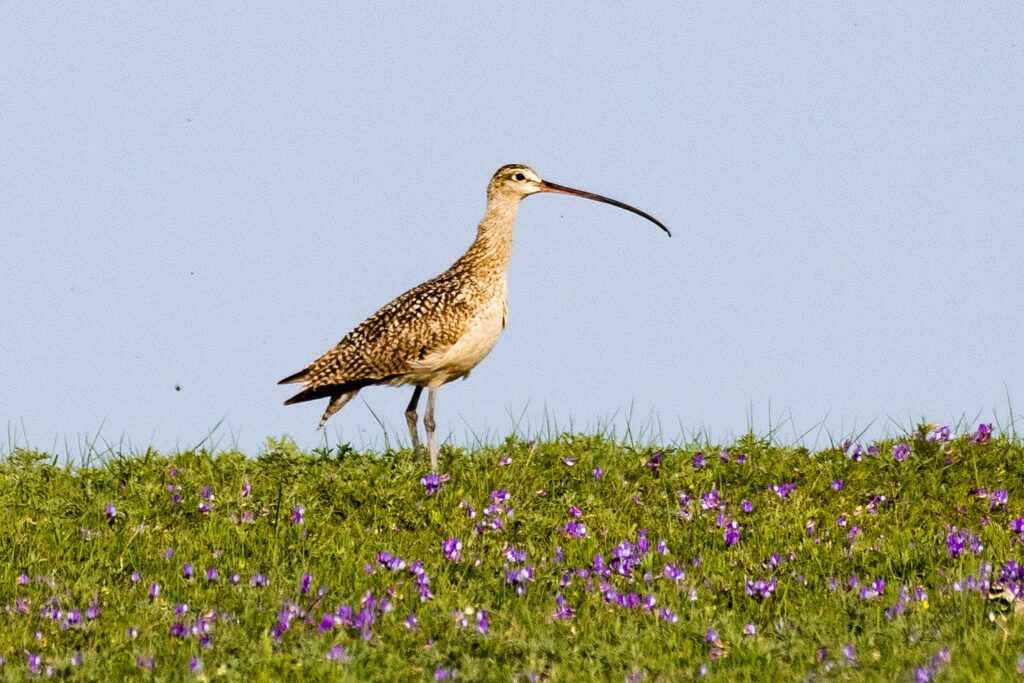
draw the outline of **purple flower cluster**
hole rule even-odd
[[[986,424],[979,424],[977,432],[971,436],[971,443],[983,445],[988,445],[991,443],[992,431],[992,423]]]
[[[590,538],[584,523],[569,520],[562,529],[562,533],[569,538]]]
[[[959,558],[965,549],[969,549],[974,554],[980,553],[983,547],[977,535],[971,534],[965,529],[959,530],[953,525],[948,525],[948,533],[946,539],[947,547],[950,557],[954,559]]]
[[[899,462],[905,461],[911,454],[911,448],[908,444],[902,443],[894,445],[893,452],[893,457]]]
[[[774,595],[778,585],[778,581],[777,577],[773,577],[767,581],[760,579],[752,581],[748,579],[746,583],[745,591],[747,596],[755,598],[766,599]]]
[[[552,618],[557,619],[571,619],[574,614],[574,609],[567,603],[563,594],[559,592],[556,596],[556,610],[552,613]]]
[[[458,562],[461,557],[461,552],[463,548],[463,543],[457,538],[453,537],[446,540],[442,541],[442,551],[447,560]]]
[[[430,496],[441,490],[442,486],[441,476],[438,474],[429,474],[421,478],[421,483],[425,489],[425,495]]]
[[[486,520],[476,524],[476,535],[482,535],[487,529],[498,531],[504,529],[503,515],[506,519],[510,519],[515,515],[512,507],[508,504],[510,500],[510,495],[506,489],[492,490],[490,494],[490,504],[482,510]],[[467,503],[467,514],[472,510]]]
[[[773,492],[782,499],[787,499],[792,492],[796,489],[796,483],[784,483],[780,485],[774,483],[768,487],[769,491]]]

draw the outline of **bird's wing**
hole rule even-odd
[[[377,311],[349,333],[333,348],[303,370],[284,379],[280,383],[303,382],[310,387],[337,385],[362,380],[372,383],[402,376],[410,371],[409,363],[449,347],[457,341],[464,331],[473,311],[473,285],[447,272],[404,293]]]

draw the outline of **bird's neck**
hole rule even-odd
[[[464,256],[463,261],[472,268],[475,277],[488,280],[504,281],[510,261],[513,243],[513,229],[520,198],[513,200],[495,199],[489,200],[485,215],[479,225],[476,239]]]

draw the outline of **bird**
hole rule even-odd
[[[285,406],[325,398],[330,399],[317,429],[366,387],[373,385],[411,385],[415,388],[405,412],[414,454],[420,453],[417,408],[424,387],[428,390],[424,422],[432,474],[438,472],[434,414],[437,390],[444,384],[466,376],[492,350],[505,327],[507,315],[507,272],[512,252],[514,223],[520,200],[537,193],[557,193],[586,198],[619,207],[647,219],[671,236],[669,229],[654,217],[636,208],[607,197],[545,181],[531,168],[521,164],[509,164],[499,168],[488,183],[486,212],[478,226],[476,238],[465,253],[445,272],[407,291],[378,310],[341,339],[338,344],[303,369],[280,380],[279,384],[304,383],[306,388],[285,401]]]

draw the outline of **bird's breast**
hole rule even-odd
[[[504,328],[507,308],[505,295],[502,291],[500,296],[493,297],[478,309],[466,322],[461,333],[456,341],[448,347],[434,351],[423,358],[409,363],[413,371],[407,381],[418,384],[438,386],[447,382],[466,376],[494,347]]]

